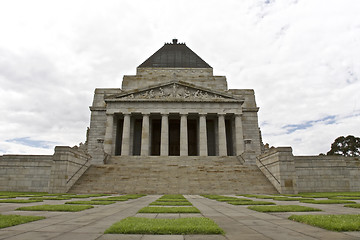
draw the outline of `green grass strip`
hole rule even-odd
[[[238,205],[275,205],[275,203],[266,201],[230,201],[226,203],[229,203],[227,204]]]
[[[29,200],[42,200],[40,201],[47,200],[68,200],[72,198],[66,197],[31,197],[33,198],[29,198]]]
[[[120,197],[109,197],[105,198],[97,198],[90,200],[93,201],[125,201],[129,200],[128,198]]]
[[[30,216],[12,215],[1,215],[0,213],[0,229],[25,223],[39,220],[44,219],[45,219],[45,217],[39,216]]]
[[[348,196],[337,196],[333,197],[329,197],[329,199],[336,200],[360,200],[360,197],[358,197],[352,196],[354,197]]]
[[[16,210],[27,211],[51,211],[70,212],[76,212],[81,211],[92,208],[94,207],[90,205],[67,205],[63,204],[61,205],[41,205],[35,206],[21,207],[16,209]]]
[[[200,212],[197,208],[193,207],[144,207],[137,212],[140,213],[200,213]]]
[[[288,218],[292,220],[303,223],[322,228],[333,231],[359,231],[360,229],[360,215],[352,215],[348,214],[350,215],[293,215]]]
[[[249,194],[245,194],[243,195],[239,195],[237,196],[242,196],[254,198],[263,199],[273,199],[274,196],[263,195]]]
[[[291,197],[273,197],[273,200],[280,201],[293,201],[308,200],[312,200],[314,199],[304,198],[299,197],[301,198]]]
[[[68,197],[73,198],[83,198],[98,197],[105,196],[109,196],[109,194],[84,194],[82,195],[68,195]]]
[[[360,197],[360,192],[320,192],[318,193],[300,193],[295,196],[297,196],[301,197],[318,198],[326,198],[338,196],[345,196]]]
[[[0,200],[0,203],[31,203],[38,202],[42,202],[42,200],[34,200],[18,199],[7,199],[5,200]]]
[[[188,200],[186,199],[159,199],[155,201],[162,202],[188,202]]]
[[[253,210],[260,212],[299,212],[318,211],[322,211],[319,209],[309,207],[294,205],[278,205],[276,206],[249,206],[248,209]]]
[[[158,199],[186,199],[183,195],[179,194],[167,194],[169,195],[164,195]]]
[[[113,201],[70,201],[65,203],[66,204],[78,204],[93,205],[107,205],[112,204],[117,202]]]
[[[156,201],[151,203],[148,205],[152,205],[167,206],[191,206],[193,205],[189,202],[164,202]]]
[[[348,205],[344,205],[344,207],[356,208],[360,208],[360,204],[346,204]]]
[[[197,218],[189,218],[167,219],[152,219],[146,218],[128,217],[114,224],[104,232],[107,234],[141,234],[174,235],[197,234],[224,234],[224,231],[212,220],[208,218],[201,217]]]
[[[304,203],[321,204],[346,204],[355,203],[354,201],[340,200],[333,200],[330,199],[326,200],[300,200],[300,202]]]

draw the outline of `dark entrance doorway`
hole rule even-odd
[[[179,156],[180,154],[180,120],[178,119],[170,119],[169,122],[169,156]]]
[[[159,156],[160,154],[161,135],[161,119],[152,119],[151,130],[151,155],[155,156]]]
[[[134,119],[134,123],[133,142],[133,156],[140,155],[141,151],[141,146],[142,128],[142,119]]]
[[[187,125],[188,127],[188,155],[191,156],[198,156],[198,121],[195,119],[188,119]]]

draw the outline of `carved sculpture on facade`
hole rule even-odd
[[[173,84],[157,88],[152,89],[137,93],[133,93],[120,98],[125,99],[175,99],[173,98],[190,99],[224,99],[226,98],[218,94],[197,89],[193,88],[187,87],[173,83]]]

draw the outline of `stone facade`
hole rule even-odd
[[[279,192],[284,194],[288,193],[309,192],[328,192],[351,191],[360,191],[360,157],[329,156],[293,156],[291,147],[282,147],[272,149],[268,152],[261,155],[257,158],[257,165],[264,174]]]
[[[89,152],[92,157],[92,164],[104,164],[104,159],[110,156],[240,156],[246,149],[253,156],[245,161],[254,161],[256,155],[260,154],[261,146],[257,115],[258,109],[256,105],[253,90],[227,89],[226,76],[214,76],[212,68],[183,44],[174,43],[167,44],[137,68],[137,74],[133,76],[124,76],[121,89],[96,89],[93,104],[91,108],[91,117],[89,139]],[[172,63],[178,63],[175,68]]]

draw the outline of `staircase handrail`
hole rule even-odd
[[[280,182],[273,174],[266,166],[266,165],[263,164],[259,157],[256,157],[257,159],[261,164],[269,173],[278,183],[279,185],[280,183]]]
[[[91,158],[88,158],[84,164],[82,164],[80,168],[67,180],[67,183],[69,183],[74,176],[91,160]]]

